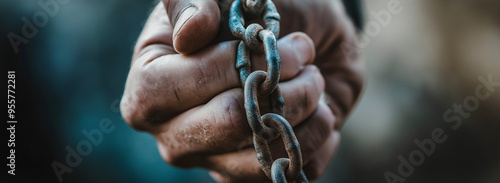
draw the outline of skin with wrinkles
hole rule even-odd
[[[200,167],[210,170],[213,177],[220,182],[262,182],[269,181],[257,159],[252,143],[252,132],[246,120],[242,88],[235,65],[238,42],[230,33],[227,23],[230,0],[164,0],[152,12],[137,42],[121,105],[122,114],[127,123],[135,129],[151,133],[157,140],[160,154],[167,163],[181,168]],[[281,16],[281,33],[277,45],[282,62],[279,85],[286,103],[284,110],[286,119],[293,128],[300,144],[303,158],[303,169],[309,179],[314,180],[323,173],[334,153],[340,139],[339,130],[358,99],[363,87],[362,65],[355,54],[345,55],[341,48],[341,44],[351,44],[356,40],[355,31],[343,8],[342,2],[338,0],[273,0]],[[263,54],[251,53],[251,70],[266,70],[266,62]],[[276,140],[268,144],[274,159],[287,156],[281,141]],[[270,110],[270,106],[265,97],[260,97],[259,102],[262,111]]]

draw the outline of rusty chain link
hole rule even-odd
[[[284,183],[289,181],[302,182],[308,182],[307,178],[302,170],[302,155],[300,149],[300,145],[291,126],[285,118],[283,108],[284,104],[284,100],[278,85],[281,65],[281,61],[277,49],[277,38],[279,34],[280,17],[274,4],[271,0],[235,0],[232,4],[230,11],[230,15],[229,26],[233,35],[242,40],[239,44],[237,52],[236,68],[238,69],[244,90],[246,115],[249,125],[253,132],[253,142],[257,155],[259,161],[265,174],[275,183]],[[289,158],[280,158],[274,161],[268,145],[267,144],[279,135],[282,139]],[[264,52],[267,63],[267,72],[261,71],[256,71],[251,73],[250,51],[259,52]],[[262,116],[260,112],[258,100],[258,96],[269,96],[271,103],[273,113],[268,113]],[[267,28],[265,28],[256,23],[252,23],[245,28],[245,18],[250,19],[262,18]]]

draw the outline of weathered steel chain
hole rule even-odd
[[[280,73],[281,61],[278,52],[276,42],[279,32],[279,25],[280,17],[274,4],[271,0],[235,0],[232,4],[230,11],[230,15],[229,26],[233,35],[242,40],[239,44],[236,64],[244,90],[246,115],[249,125],[253,132],[253,142],[257,155],[259,161],[265,174],[275,183],[282,183],[290,181],[301,182],[308,182],[307,178],[302,170],[302,155],[300,150],[300,146],[291,126],[285,118],[283,108],[284,104],[284,100],[278,85]],[[279,133],[284,143],[289,158],[279,158],[273,162],[273,159],[268,145]],[[260,52],[264,52],[267,63],[267,73],[263,71],[256,71],[251,73],[250,51]],[[261,116],[258,101],[259,96],[269,96],[272,107],[272,112]],[[266,26],[266,29],[256,23],[252,23],[245,28],[245,18],[250,19],[262,18]]]

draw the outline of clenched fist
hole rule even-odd
[[[235,64],[238,43],[228,30],[227,24],[229,7],[232,1],[226,0],[164,0],[152,12],[137,42],[121,105],[121,111],[124,118],[133,128],[151,133],[157,140],[160,153],[166,162],[174,166],[185,168],[200,167],[210,170],[213,177],[220,182],[262,182],[269,181],[258,162],[252,143],[252,132],[247,122],[244,106],[243,91]],[[342,53],[341,44],[351,44],[356,40],[354,27],[344,11],[343,3],[338,0],[273,0],[281,16],[281,37],[277,44],[282,63],[279,83],[285,102],[285,117],[293,128],[301,147],[304,165],[303,169],[309,179],[315,179],[323,173],[332,157],[339,142],[339,129],[356,102],[362,90],[363,80],[356,54]],[[280,139],[271,142],[270,147],[274,159],[288,156]],[[266,70],[266,62],[263,54],[251,53],[252,70]],[[264,103],[260,105],[265,112],[269,106]]]

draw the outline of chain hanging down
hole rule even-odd
[[[284,104],[284,100],[278,85],[279,80],[281,63],[276,44],[276,40],[279,35],[279,25],[280,17],[274,4],[271,0],[235,0],[232,5],[230,11],[230,15],[229,26],[233,35],[242,40],[239,44],[236,64],[244,90],[246,116],[249,124],[253,132],[253,142],[257,155],[259,161],[265,174],[275,183],[284,183],[289,181],[302,182],[309,182],[302,170],[302,155],[300,150],[300,146],[291,126],[285,118],[283,108]],[[268,143],[274,139],[279,133],[284,143],[289,158],[280,158],[274,161],[269,148]],[[260,52],[264,52],[267,63],[267,72],[261,71],[256,71],[251,73],[250,51]],[[258,100],[258,96],[270,96],[272,107],[272,113],[268,113],[262,116],[260,112]],[[266,26],[265,30],[261,25],[254,23],[249,25],[245,28],[245,18],[262,18]]]

